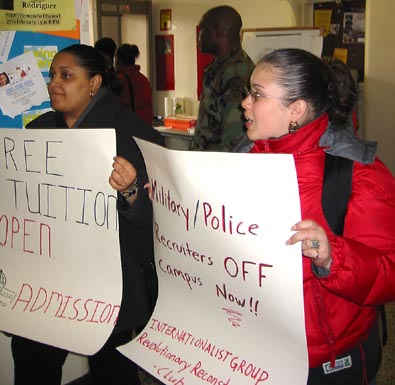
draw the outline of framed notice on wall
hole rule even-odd
[[[160,10],[160,30],[170,30],[171,28],[172,19],[171,16],[171,9],[163,9],[165,10]]]

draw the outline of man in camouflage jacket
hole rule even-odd
[[[243,129],[242,110],[240,104],[243,98],[244,90],[249,84],[249,80],[254,64],[247,54],[242,50],[240,40],[240,32],[242,24],[241,18],[236,10],[228,6],[220,6],[208,10],[203,16],[199,24],[200,28],[199,40],[201,51],[215,56],[214,60],[205,70],[203,82],[203,87],[194,137],[191,146],[191,150],[210,151],[231,151],[243,135]]]

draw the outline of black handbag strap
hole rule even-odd
[[[322,196],[322,207],[327,221],[333,232],[337,235],[343,235],[344,220],[347,209],[348,202],[351,196],[353,161],[346,158],[326,154],[323,185]]]

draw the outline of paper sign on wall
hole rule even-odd
[[[76,17],[74,0],[65,0],[59,1],[55,0],[39,1],[10,0],[6,1],[2,1],[0,9],[0,30],[37,31],[50,31],[71,30],[76,29]]]
[[[286,246],[285,242],[291,235],[290,227],[300,219],[300,207],[294,162],[291,155],[243,154],[171,151],[137,139],[146,161],[151,187],[151,195],[154,207],[154,229],[155,255],[159,280],[159,298],[152,317],[147,326],[134,341],[118,349],[125,355],[166,384],[191,385],[214,383],[219,385],[306,384],[308,365],[305,331],[302,280],[302,259],[300,245]]]
[[[40,105],[45,101],[49,100],[47,87],[39,67],[32,51],[14,58],[3,64],[0,64],[0,107],[3,115],[6,115],[12,118],[34,106]]]
[[[323,43],[323,37],[319,28],[280,28],[276,29],[270,28],[248,29],[242,30],[242,46],[256,65],[263,56],[277,49],[288,48],[295,48],[307,50],[317,56],[320,57],[322,53]]]

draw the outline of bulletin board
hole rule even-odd
[[[323,44],[323,39],[321,31],[321,28],[298,28],[293,27],[289,28],[268,28],[246,29],[242,30],[242,46],[252,60],[256,63],[266,54],[276,49],[285,48],[297,48],[304,49],[311,52],[317,56],[321,57]]]
[[[334,57],[344,62],[349,68],[357,71],[359,81],[363,81],[364,75],[365,28],[365,0],[352,0],[345,2],[339,2],[335,1],[329,2],[318,2],[314,4],[314,26],[320,25],[325,28],[325,32],[323,40],[323,57]]]
[[[0,87],[0,128],[23,128],[32,120],[51,108],[46,86],[49,80],[49,67],[55,54],[64,47],[81,42],[81,36],[85,35],[88,1],[84,0],[63,0],[61,4],[55,0],[48,0],[46,6],[29,11],[24,10],[23,15],[29,20],[34,18],[34,22],[21,22],[15,23],[13,19],[20,14],[20,8],[25,6],[25,2],[21,0],[14,0],[12,9],[6,12],[0,5],[0,74],[12,74],[12,79],[4,86]],[[63,8],[67,10],[52,15],[49,10],[53,8],[58,11]]]
[[[22,31],[16,31],[13,35],[9,54],[6,60],[0,63],[0,73],[8,72],[8,68],[7,64],[21,55],[26,55],[29,51],[33,52],[34,59],[40,70],[45,83],[49,83],[49,67],[55,54],[64,47],[80,42],[78,38],[65,37],[50,33],[45,33]],[[41,104],[32,106],[29,105],[27,109],[23,108],[16,116],[7,114],[3,105],[0,110],[0,128],[23,128],[32,120],[46,111],[50,109],[49,95],[45,99]],[[9,89],[3,91],[13,91],[11,95],[15,95],[16,89],[23,82],[13,85],[9,84]],[[6,103],[6,99],[11,93],[5,93],[1,95],[4,99],[1,103]],[[14,98],[14,104],[24,103],[23,99]],[[6,32],[0,33],[1,35],[6,36]],[[0,39],[1,42],[7,39]],[[22,63],[26,59],[21,59]]]

